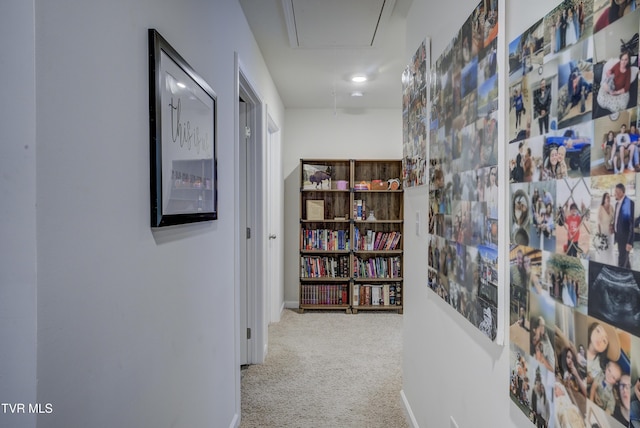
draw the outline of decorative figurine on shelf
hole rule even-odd
[[[367,221],[375,221],[377,220],[374,214],[374,212],[372,209],[369,213],[368,218],[367,216]]]
[[[388,182],[388,190],[398,190],[400,186],[400,180],[397,178],[393,178],[395,179],[390,179],[386,182]]]
[[[388,187],[387,183],[386,183],[381,180],[377,179],[378,180],[372,180],[371,183],[371,190],[386,190],[389,188]]]

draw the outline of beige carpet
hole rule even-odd
[[[269,352],[264,364],[250,366],[244,370],[241,386],[242,403],[241,428],[266,427],[369,427],[399,428],[408,427],[400,396],[402,378],[401,369],[402,347],[402,314],[382,312],[361,312],[355,315],[335,312],[306,312],[302,314],[285,309],[280,322],[269,326]]]

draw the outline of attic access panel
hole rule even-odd
[[[372,47],[382,33],[388,22],[396,0],[282,0],[291,47],[304,48],[339,48]]]

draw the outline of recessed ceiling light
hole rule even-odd
[[[352,77],[352,81],[357,83],[361,83],[366,81],[367,79],[367,77],[363,75],[356,75]]]
[[[177,86],[184,89],[185,87],[186,89],[186,85],[185,84],[181,82],[177,82]]]
[[[362,97],[364,95],[363,92],[357,91],[355,91],[351,93],[351,96],[354,97]]]

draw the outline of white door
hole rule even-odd
[[[284,299],[283,270],[283,183],[283,176],[282,172],[280,130],[269,115],[268,120],[267,149],[267,186],[266,190],[267,212],[267,229],[268,233],[266,271],[269,307],[270,322],[279,322]]]

